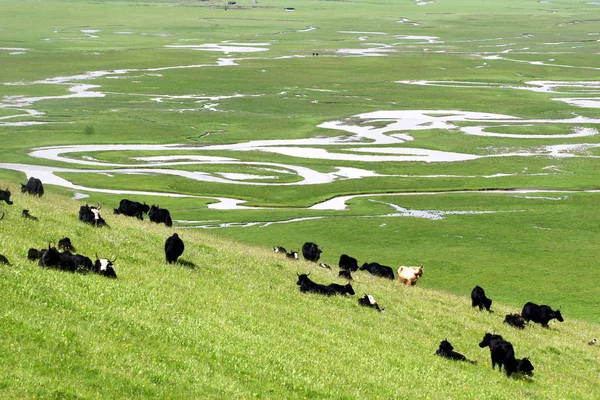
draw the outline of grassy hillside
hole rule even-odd
[[[494,315],[471,310],[469,298],[407,286],[358,273],[353,284],[357,296],[328,298],[298,292],[295,274],[309,272],[316,282],[340,282],[335,271],[325,271],[303,261],[293,262],[262,248],[241,245],[194,230],[177,231],[187,244],[182,258],[187,265],[167,265],[164,261],[163,242],[175,229],[127,218],[104,212],[111,229],[96,229],[76,221],[80,202],[50,193],[39,199],[16,194],[4,220],[0,221],[0,252],[10,259],[12,266],[0,265],[0,290],[3,298],[0,316],[0,397],[4,399],[43,398],[238,398],[389,399],[393,398],[478,399],[588,399],[600,391],[600,348],[586,343],[599,333],[599,325],[575,320],[566,315],[564,323],[551,322],[549,330],[534,325],[521,332],[504,325],[501,319],[515,308],[494,303]],[[40,248],[67,235],[81,254],[118,257],[115,267],[119,278],[115,280],[42,269],[25,258],[29,247]],[[492,370],[488,350],[476,346],[486,332],[499,333],[513,343],[518,357],[530,357],[535,367],[534,378],[511,378]],[[440,340],[448,338],[459,352],[476,361],[477,365],[449,361],[433,355]],[[383,314],[358,305],[357,295],[371,293],[386,310]],[[37,223],[19,216],[24,207],[41,218]]]

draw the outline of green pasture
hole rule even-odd
[[[328,271],[302,260],[293,262],[263,246],[245,245],[205,231],[176,229],[187,245],[179,263],[170,265],[164,262],[163,242],[175,229],[126,217],[105,214],[111,228],[96,228],[77,222],[77,211],[83,201],[67,200],[62,194],[47,193],[40,199],[17,193],[0,224],[3,252],[12,264],[0,266],[3,300],[0,315],[0,393],[4,399],[41,398],[356,398],[456,398],[475,399],[486,398],[587,399],[598,391],[598,348],[586,344],[597,332],[597,324],[575,319],[573,307],[563,307],[565,322],[551,322],[548,330],[533,324],[521,332],[502,323],[503,316],[518,309],[502,302],[496,285],[488,294],[494,297],[493,314],[471,308],[469,297],[429,288],[444,269],[434,267],[437,254],[420,252],[406,244],[390,243],[410,261],[425,261],[427,271],[417,286],[411,287],[360,272],[353,275],[356,296],[328,298],[298,291],[297,273],[308,273],[316,282],[341,282],[336,270]],[[43,268],[25,258],[29,247],[41,248],[67,234],[80,255],[116,258],[117,281],[93,275],[80,275]],[[489,350],[477,347],[485,332],[496,332],[513,343],[518,358],[529,357],[535,368],[534,377],[509,377],[491,368]],[[430,229],[431,241],[444,242],[444,253],[466,250],[474,254],[486,247],[473,239],[479,234],[485,243],[500,239],[502,232],[485,232],[447,227]],[[444,337],[476,365],[443,359],[433,354]],[[356,299],[366,293],[373,294],[385,313],[359,306]],[[21,218],[17,204],[41,218],[36,222]],[[507,249],[519,239],[510,237],[495,245]],[[517,296],[521,285],[509,277]],[[391,229],[399,228],[389,218],[385,220]],[[424,230],[415,225],[402,227],[408,230]],[[456,265],[446,264],[443,268],[459,270]],[[502,216],[493,221],[499,227]],[[538,233],[554,235],[554,230]],[[375,225],[385,219],[372,219]],[[461,241],[452,235],[465,235]]]
[[[455,398],[458,392],[466,398],[587,398],[598,391],[599,355],[584,344],[598,333],[600,293],[596,283],[600,218],[596,204],[600,179],[600,135],[560,137],[600,127],[587,119],[600,118],[599,107],[575,105],[558,99],[599,100],[598,5],[583,0],[479,2],[475,1],[315,0],[241,0],[230,6],[226,0],[54,1],[0,1],[0,165],[0,189],[9,187],[15,200],[0,225],[0,252],[13,260],[13,266],[0,268],[5,307],[1,311],[0,398]],[[414,289],[360,274],[356,279],[357,295],[371,291],[388,310],[382,315],[358,307],[356,300],[299,295],[295,282],[296,273],[311,271],[316,280],[335,281],[339,256],[345,252],[359,260],[393,266],[425,264],[425,274]],[[301,157],[258,150],[209,149],[218,144],[345,137],[349,142],[309,147],[350,157],[375,154],[382,148],[432,150],[478,156],[474,160],[449,162],[361,161]],[[24,258],[28,248],[71,235],[90,256],[97,251],[119,256],[117,281],[42,270]],[[523,120],[455,120],[448,127],[420,126],[418,130],[395,129],[385,135],[409,135],[412,140],[375,145],[344,130],[320,128],[320,124],[337,120],[356,128],[384,129],[396,120],[359,118],[369,112],[423,110],[440,117],[457,111],[501,114]],[[162,242],[173,230],[111,214],[123,197],[169,208],[177,231],[191,242],[182,258],[196,267],[163,265]],[[489,352],[476,346],[485,331],[499,331],[515,341],[518,356],[530,356],[537,370],[534,379],[509,379],[489,369]],[[69,159],[122,165],[88,165],[33,157],[28,153],[41,146],[181,143],[192,147],[161,151],[123,150],[67,153]],[[565,323],[515,332],[502,325],[502,316],[520,309],[527,300],[562,308]],[[34,200],[17,192],[26,179],[15,163],[76,170],[54,174],[84,189],[72,189],[46,184],[47,196]],[[298,251],[307,240],[318,243],[333,271],[320,270],[302,261],[295,264],[271,253],[272,245]],[[77,208],[85,202],[100,203],[111,230],[95,231],[76,222]],[[337,175],[331,183],[304,185],[294,166],[333,176],[343,169],[361,170],[374,176],[351,179]],[[432,357],[438,342],[447,336],[459,351],[478,361],[477,366],[452,363]],[[236,161],[162,166],[134,159],[159,156],[227,157]],[[471,311],[467,297],[475,284],[484,287],[497,308],[491,315]],[[238,180],[232,183],[200,181],[152,170],[168,169]],[[315,210],[312,206],[337,196],[368,195],[349,199],[345,210]],[[244,201],[240,209],[218,210],[216,196]],[[482,125],[485,133],[524,137],[474,136],[459,129]],[[547,148],[574,144],[569,157],[552,156]],[[438,219],[401,215],[394,207],[442,216]],[[35,226],[18,216],[26,208],[43,219]],[[542,189],[541,193],[492,193],[492,189]],[[103,193],[94,190],[140,191],[166,195]],[[234,47],[231,51],[200,50],[203,45]],[[118,172],[125,168],[144,168],[134,175]],[[536,86],[535,82],[562,82],[561,86]],[[76,192],[90,197],[70,201]],[[240,52],[240,47],[267,50]]]

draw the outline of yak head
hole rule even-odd
[[[355,292],[351,284],[347,284],[345,285],[344,286],[344,292],[350,295],[355,295]]]
[[[500,335],[493,334],[489,333],[486,333],[483,338],[479,345],[480,348],[483,348],[487,346],[490,346],[491,342],[497,340],[503,340],[502,336]]]
[[[94,265],[94,272],[107,277],[113,278],[117,278],[116,272],[113,267],[115,260],[116,262],[117,256],[112,260],[103,258],[99,258],[96,253],[96,259]]]
[[[309,281],[311,280],[307,277],[311,274],[309,273],[307,274],[298,274],[297,273],[298,277],[297,285],[302,285],[303,283],[304,282]]]
[[[555,317],[558,321],[563,322],[564,320],[560,311],[560,306],[554,313],[554,319]]]

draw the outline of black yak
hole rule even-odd
[[[180,256],[183,252],[185,247],[183,241],[179,237],[177,233],[174,233],[173,235],[167,238],[165,244],[164,248],[167,262],[170,263],[175,263]]]

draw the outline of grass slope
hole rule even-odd
[[[371,292],[386,310],[385,314],[358,306],[357,299],[301,294],[296,285],[296,273],[309,272],[318,283],[340,282],[335,271],[325,271],[303,261],[293,262],[260,248],[245,246],[198,231],[179,231],[187,246],[182,259],[195,266],[167,265],[161,248],[173,229],[104,212],[111,229],[96,229],[76,221],[79,202],[51,193],[40,199],[16,194],[4,220],[0,221],[0,252],[9,258],[13,266],[0,265],[0,290],[3,296],[0,318],[0,395],[3,399],[44,398],[240,398],[388,399],[392,398],[485,399],[588,399],[599,392],[600,348],[587,346],[587,341],[598,334],[598,325],[568,318],[562,324],[552,322],[549,330],[534,325],[521,332],[502,324],[503,315],[514,310],[496,303],[494,315],[471,310],[469,299],[415,286],[408,288],[389,281],[358,273],[353,284],[358,295]],[[40,247],[68,235],[80,253],[117,258],[118,281],[42,269],[25,258],[28,247]],[[497,332],[513,343],[518,358],[529,356],[536,369],[533,379],[510,379],[490,368],[489,351],[476,346],[485,332]],[[446,338],[477,365],[449,361],[433,355],[440,340]],[[21,208],[38,209],[39,223],[19,217]]]

